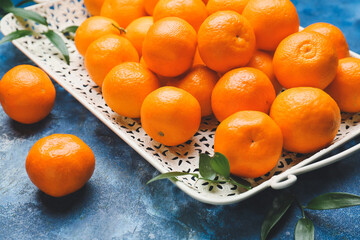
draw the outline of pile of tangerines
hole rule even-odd
[[[299,32],[299,19],[296,9],[290,0],[85,0],[85,6],[92,15],[81,24],[75,34],[75,46],[84,58],[85,66],[92,80],[101,87],[104,100],[113,111],[122,116],[141,119],[142,127],[151,138],[167,146],[176,146],[192,138],[200,126],[201,117],[213,114],[220,123],[215,134],[214,150],[225,155],[229,159],[231,173],[243,177],[259,177],[274,168],[283,150],[300,153],[312,153],[330,145],[338,131],[341,120],[340,112],[360,112],[360,60],[349,56],[349,47],[341,30],[329,23],[316,23]],[[33,120],[28,117],[31,107],[27,106],[20,113],[16,108],[18,103],[7,97],[6,90],[11,88],[11,80],[16,75],[15,71],[6,75],[0,83],[0,100],[6,113],[18,122],[31,123],[45,117],[51,110],[53,102],[41,100],[41,93],[36,98],[42,109]],[[42,87],[42,93],[54,94]]]
[[[94,82],[101,87],[104,99],[111,109],[122,116],[141,119],[143,129],[155,140],[169,146],[175,146],[189,140],[199,128],[202,116],[214,114],[220,123],[215,135],[214,150],[224,154],[229,160],[232,173],[244,177],[258,177],[266,173],[276,165],[283,149],[299,153],[309,153],[317,151],[329,145],[337,134],[341,120],[340,110],[350,112],[360,112],[360,60],[349,57],[349,47],[340,29],[328,23],[316,23],[299,32],[299,18],[295,7],[289,0],[85,0],[85,5],[93,16],[84,21],[77,30],[75,37],[76,47],[85,58],[85,66]],[[278,95],[282,88],[288,89]]]

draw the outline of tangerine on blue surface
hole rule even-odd
[[[62,88],[56,82],[57,99],[52,113],[40,123],[27,126],[10,120],[0,108],[0,239],[182,239],[259,239],[261,224],[273,198],[282,192],[269,189],[243,202],[227,206],[214,206],[201,203],[189,197],[169,181],[156,182],[149,185],[144,185],[148,180],[159,173],[149,164]],[[65,133],[74,134],[85,141],[92,149],[97,159],[97,165],[93,177],[81,190],[65,198],[55,199],[41,193],[28,179],[24,165],[27,153],[37,140],[54,133]],[[359,185],[360,181],[360,152],[349,158],[316,171],[299,176],[296,184],[288,190],[292,192],[305,204],[314,197],[323,193],[341,191],[360,195]],[[329,22],[339,27],[344,33],[352,50],[360,53],[360,2],[351,0],[293,0],[299,14],[301,25],[305,27],[315,22]],[[358,239],[360,235],[360,206],[338,210],[320,211],[307,211],[307,216],[311,218],[315,225],[315,239]],[[0,45],[0,76],[18,64],[34,64],[10,43]],[[301,215],[297,208],[292,208],[290,212],[270,236],[270,239],[292,239],[296,222]],[[359,136],[341,149],[343,150],[360,142]]]

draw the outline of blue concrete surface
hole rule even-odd
[[[259,239],[260,227],[265,214],[272,200],[281,191],[267,190],[252,198],[240,203],[228,206],[211,206],[192,199],[168,181],[164,181],[145,186],[146,181],[159,173],[155,169],[97,119],[55,82],[57,93],[56,103],[51,115],[36,125],[23,125],[10,120],[0,107],[0,239]],[[96,169],[92,178],[84,188],[72,195],[59,199],[52,198],[37,190],[27,177],[24,165],[28,151],[37,140],[52,133],[72,133],[83,139],[94,151],[96,158]],[[288,190],[292,192],[304,203],[316,196],[323,193],[341,191],[360,195],[360,152],[348,159],[316,171],[300,176],[297,183]],[[320,21],[333,23],[342,29],[348,40],[351,49],[360,53],[360,0],[294,0],[300,16],[302,27]],[[360,239],[360,207],[339,210],[321,211],[307,211],[309,217],[315,222],[315,239]],[[0,46],[0,76],[16,65],[33,63],[12,45],[8,43]],[[284,219],[271,235],[271,239],[293,239],[294,228],[297,220],[301,215],[298,209],[292,208],[289,215]],[[351,144],[360,143],[360,138],[356,138]]]

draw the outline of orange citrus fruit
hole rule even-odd
[[[210,15],[218,11],[230,10],[240,13],[238,14],[242,14],[243,11],[249,0],[209,0],[206,6],[207,9]]]
[[[337,103],[340,109],[345,112],[360,112],[360,59],[356,58],[348,57],[350,58],[344,58],[339,60],[339,65],[337,70],[337,74],[334,80],[325,90]]]
[[[142,126],[146,133],[155,140],[167,146],[175,146],[183,143],[190,139],[196,132],[200,126],[201,118],[201,110],[199,102],[189,93],[184,90],[175,87],[165,86],[154,91],[146,97],[141,108],[141,120]]]
[[[141,57],[140,60],[140,64],[144,67],[148,69],[148,67],[146,63],[147,62],[145,62],[143,57]]]
[[[126,62],[114,67],[107,75],[103,83],[102,90],[103,96],[105,101],[112,110],[122,116],[134,118],[140,118],[140,111],[143,101],[148,94],[160,87],[159,81],[153,73],[139,63],[133,62]]]
[[[182,19],[175,17],[167,17],[169,18],[164,18],[154,23],[150,28],[145,38],[143,46],[143,57],[150,70],[165,77],[172,77],[180,75],[188,70],[192,65],[192,64],[196,49],[196,32],[189,23]]]
[[[339,59],[343,58],[348,57],[350,56],[349,51],[349,47],[345,38],[345,37],[340,29],[333,25],[328,23],[315,23],[305,28],[304,31],[314,31],[319,33],[323,35],[333,43],[336,49]]]
[[[145,9],[148,14],[152,16],[153,14],[154,9],[159,0],[144,0]]]
[[[158,74],[157,75],[158,79],[159,79],[161,86],[166,86],[171,85],[171,82],[175,82],[178,81],[186,76],[187,72],[185,72],[185,73],[175,77],[165,77]]]
[[[274,51],[280,42],[286,37],[294,33],[299,31],[299,18],[295,7],[290,0],[250,0],[241,14],[248,19],[254,30],[256,37],[256,43],[258,48],[263,50]]]
[[[219,11],[209,16],[201,26],[198,32],[198,47],[201,58],[208,67],[217,72],[226,72],[234,68],[244,66],[250,61],[255,49],[255,36],[252,27],[245,17],[234,11]]]
[[[138,18],[146,15],[144,4],[144,0],[105,0],[102,6],[100,15],[106,17],[110,18],[116,21],[121,27],[125,28],[133,21]]]
[[[84,4],[86,8],[90,13],[91,15],[95,16],[100,15],[101,8],[105,0],[84,0]]]
[[[341,121],[340,109],[334,100],[326,93],[322,89],[307,87],[300,87],[289,89],[279,94],[273,103],[270,112],[270,117],[278,124],[282,131],[284,139],[284,148],[289,151],[300,153],[311,153],[319,150],[331,144],[338,131]]]
[[[168,82],[173,80],[177,80],[181,79],[181,78],[184,74],[174,77],[165,77],[158,74],[155,74],[158,79],[161,86],[166,86]],[[146,68],[151,71],[148,67],[143,57],[141,57],[140,62],[140,64]]]
[[[28,124],[35,123],[45,118],[51,111],[54,105],[56,93],[55,88],[47,74],[38,68],[30,65],[20,65],[13,68],[4,75],[0,82],[0,101],[4,111],[10,118],[21,123]]]
[[[153,24],[153,17],[149,16],[145,16],[147,17],[141,17],[137,19],[130,23],[126,29],[126,36],[130,41],[131,42],[138,52],[139,56],[142,56],[142,52],[143,44],[145,37],[149,29]]]
[[[201,107],[201,116],[207,116],[212,114],[211,101],[211,97],[212,91],[219,77],[218,77],[217,73],[203,65],[196,65],[182,78],[168,81],[166,85],[177,87],[182,89],[188,92],[194,96],[199,102]]]
[[[159,0],[154,10],[153,15],[155,22],[163,18],[168,17],[178,17],[183,19],[189,23],[197,31],[202,23],[207,17],[208,15],[206,7],[202,0]]]
[[[120,35],[120,31],[114,26],[119,26],[116,22],[111,19],[104,17],[98,16],[94,16],[96,17],[91,17],[85,20],[79,27],[76,32],[74,42],[77,49],[82,56],[85,56],[87,48],[92,42],[101,37],[105,35],[111,34]]]
[[[229,161],[230,165],[230,172],[235,175],[248,178],[254,178],[262,176],[274,168],[276,165],[282,152],[283,140],[282,133],[278,125],[265,113],[256,111],[240,111],[230,116],[220,123],[215,133],[214,148],[215,152],[219,152],[225,155]]]
[[[116,35],[105,35],[91,43],[86,53],[85,58],[85,66],[91,78],[97,85],[101,87],[104,79],[110,70],[121,63],[126,62],[138,62],[139,58],[138,53],[129,40],[124,37]]]
[[[201,58],[200,54],[199,53],[198,49],[197,47],[195,54],[193,62],[193,66],[200,65],[205,65],[205,64]]]
[[[257,69],[245,67],[232,70],[227,73],[218,81],[213,90],[211,100],[213,113],[220,122],[236,112],[246,110],[253,110],[268,113],[269,110],[272,103],[275,98],[275,91],[273,86],[268,77],[261,71]]]
[[[303,31],[291,35],[281,42],[275,52],[273,61],[274,71],[279,83],[286,88],[299,87],[315,87],[323,89],[331,83],[335,77],[338,63],[338,59],[336,51],[332,43],[321,34],[314,32],[307,32]]]
[[[275,90],[276,94],[280,92],[282,88],[282,87],[277,80],[274,72],[273,65],[273,59],[272,55],[266,52],[258,50],[256,50],[253,56],[250,60],[250,61],[247,65],[247,67],[250,67],[258,69],[265,73],[268,77],[272,83]]]
[[[47,194],[54,197],[61,197],[74,192],[82,188],[91,177],[95,168],[95,158],[91,149],[80,139],[74,135],[66,134],[53,134],[37,141],[33,146],[29,152],[26,161],[26,170],[29,177],[32,182],[36,186],[42,191]]]

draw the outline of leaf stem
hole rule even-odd
[[[302,214],[302,218],[306,218],[305,211],[304,210],[304,206],[302,206],[302,205],[296,197],[294,195],[294,198],[297,204],[300,209]]]

